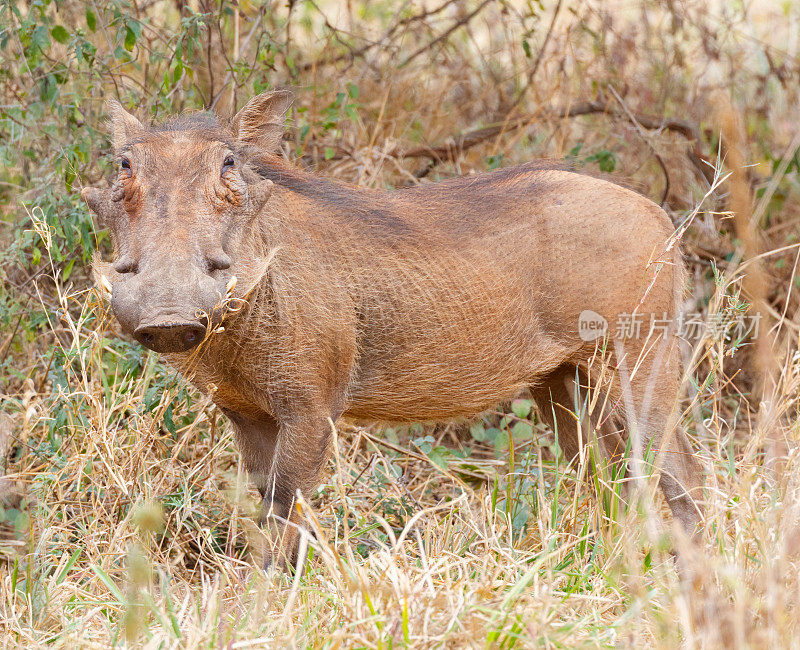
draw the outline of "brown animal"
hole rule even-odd
[[[589,376],[588,362],[603,339],[588,342],[579,330],[579,314],[590,309],[614,327],[620,314],[643,314],[642,334],[614,347],[627,373],[608,386],[608,408],[585,416],[581,431],[595,430],[606,453],[619,455],[623,442],[612,421],[636,421],[643,447],[662,451],[661,486],[677,519],[691,532],[697,527],[700,473],[686,438],[670,418],[679,388],[678,356],[672,333],[647,338],[651,316],[673,316],[685,277],[677,250],[669,245],[672,223],[660,208],[640,195],[602,180],[534,163],[392,192],[368,190],[326,180],[286,164],[276,156],[291,95],[279,90],[254,97],[227,125],[209,113],[178,117],[162,126],[146,127],[114,101],[110,108],[119,175],[110,191],[86,188],[83,197],[111,230],[118,260],[101,271],[113,287],[112,308],[122,327],[144,345],[163,354],[224,411],[233,424],[246,466],[264,498],[264,514],[274,543],[266,562],[293,562],[298,540],[294,499],[314,488],[329,452],[333,423],[343,416],[389,422],[438,421],[474,415],[531,388],[546,419],[557,426],[562,448],[573,457],[582,445],[575,415],[576,368],[582,385]]]

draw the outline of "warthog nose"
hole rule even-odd
[[[206,329],[200,322],[186,322],[182,323],[170,323],[140,326],[134,332],[135,339],[148,348],[157,352],[182,352],[193,348],[203,340]]]

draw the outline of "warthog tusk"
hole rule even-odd
[[[237,283],[237,278],[236,276],[232,276],[229,280],[226,286],[226,291],[229,295],[232,292],[235,287]]]
[[[102,289],[106,291],[109,295],[113,293],[113,287],[108,279],[105,275],[101,275],[100,280],[100,284]]]

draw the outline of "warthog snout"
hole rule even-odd
[[[205,337],[207,326],[220,323],[223,307],[224,281],[216,279],[188,264],[166,267],[160,266],[159,271],[126,274],[114,284],[111,304],[115,315],[125,331],[130,332],[138,342],[150,349],[160,353],[184,352],[198,345]]]
[[[134,337],[143,345],[157,352],[181,352],[186,351],[196,346],[203,340],[206,329],[204,325],[198,321],[192,322],[168,322],[161,324],[151,324],[138,327],[134,333]]]

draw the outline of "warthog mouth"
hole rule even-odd
[[[150,323],[138,326],[133,334],[134,338],[144,346],[156,352],[163,353],[185,352],[200,344],[204,340],[208,326],[199,321],[173,321]]]

